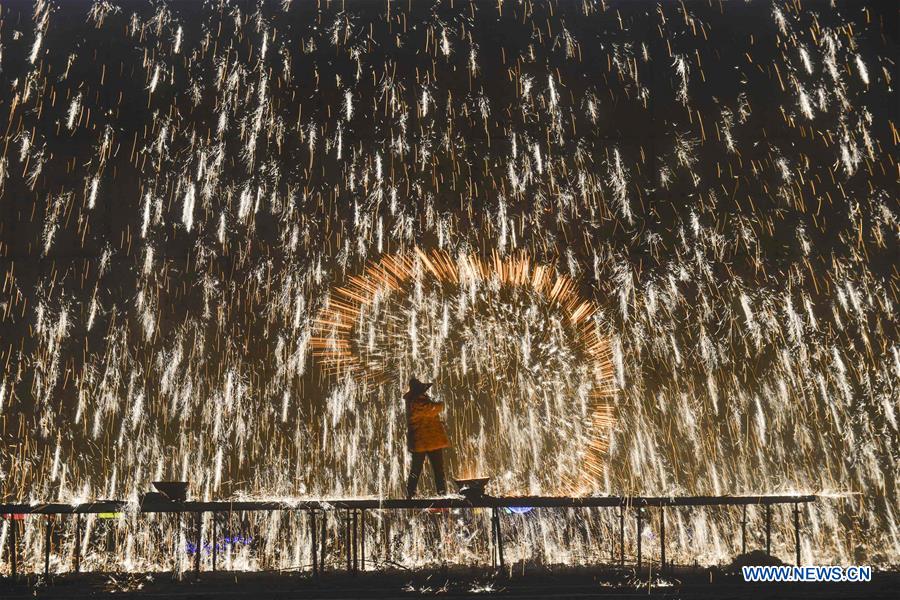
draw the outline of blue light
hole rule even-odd
[[[234,547],[239,544],[244,545],[250,545],[253,540],[252,536],[236,535],[232,537],[226,536],[220,541],[216,543],[216,548],[217,552],[224,552],[228,546]],[[190,541],[186,541],[186,553],[193,556],[197,551],[197,545]],[[212,554],[212,545],[208,540],[201,545],[201,552],[206,555]]]
[[[518,514],[526,514],[532,511],[535,507],[506,507],[506,509],[509,513]]]

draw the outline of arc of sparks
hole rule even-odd
[[[353,334],[365,309],[387,295],[399,293],[421,273],[442,284],[459,285],[497,280],[501,286],[531,290],[561,311],[574,331],[575,342],[589,360],[594,382],[590,392],[591,436],[584,453],[583,467],[579,475],[564,483],[569,490],[592,490],[603,477],[605,460],[611,433],[616,421],[614,401],[616,390],[610,343],[599,331],[592,319],[598,312],[596,303],[580,296],[576,282],[564,274],[558,274],[552,266],[535,262],[526,252],[503,256],[495,252],[488,258],[465,253],[455,258],[443,250],[426,251],[417,247],[411,253],[387,255],[368,265],[361,274],[350,276],[345,284],[336,288],[314,321],[310,344],[312,354],[327,375],[339,378],[349,375],[358,380],[376,384],[387,383],[391,378],[383,361],[371,360],[357,352],[353,342]]]

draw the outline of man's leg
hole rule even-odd
[[[428,457],[434,473],[435,482],[438,495],[446,495],[446,484],[443,459],[443,450],[440,449],[428,452]]]
[[[415,493],[420,475],[422,470],[426,454],[423,452],[412,452],[412,462],[407,485],[407,498],[411,498]]]

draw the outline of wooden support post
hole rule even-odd
[[[327,532],[327,514],[323,509],[322,514],[321,545],[320,543],[320,567],[319,572],[324,574],[326,566]]]
[[[233,538],[233,534],[234,530],[233,525],[233,507],[229,506],[227,521],[225,532],[226,533],[225,537]],[[233,563],[233,559],[226,564],[226,570],[230,568]],[[227,546],[223,543],[223,548],[225,548],[227,553]]]
[[[353,571],[355,575],[359,570],[358,554],[359,546],[359,511],[353,509],[352,514],[352,540],[353,562]]]
[[[505,561],[501,554],[503,554],[502,547],[501,529],[499,519],[499,508],[492,508],[492,518],[494,522],[495,536],[495,547],[497,554],[497,566],[502,569],[504,565]]]
[[[800,530],[799,519],[800,516],[799,503],[794,503],[794,520],[796,565],[799,566],[801,565]]]
[[[665,506],[661,506],[660,509],[660,570],[665,572],[666,566],[666,531]]]
[[[196,543],[195,552],[195,562],[194,569],[196,574],[199,575],[201,566],[202,544],[202,524],[203,512],[197,512],[195,518],[195,545]]]
[[[11,575],[14,580],[17,576],[17,547],[18,527],[18,523],[15,519],[15,515],[11,514],[9,516],[9,529],[10,533],[8,538],[9,540],[9,551],[11,571]]]
[[[766,554],[771,556],[771,505],[766,503],[765,510],[765,534]]]
[[[613,526],[610,526],[607,530],[609,534],[610,548],[610,564],[614,564],[616,561],[616,553],[617,541],[616,537],[613,533]]]
[[[624,505],[620,505],[619,518],[619,531],[620,553],[620,566],[624,566],[625,558],[625,509]]]
[[[741,553],[742,555],[746,554],[746,537],[747,515],[747,506],[746,504],[742,506],[742,518],[741,541]]]
[[[350,524],[351,525],[350,511],[349,509],[345,511],[345,534],[346,556],[346,564],[348,573],[352,571],[352,556]]]
[[[76,520],[75,547],[74,549],[75,561],[74,569],[76,573],[80,573],[81,553],[82,521],[82,517],[81,513],[76,513]]]
[[[392,548],[391,527],[390,514],[382,510],[382,516],[383,532],[385,544],[385,561],[389,562],[392,558]]]
[[[213,511],[212,516],[212,531],[211,535],[212,553],[212,570],[214,573],[217,569],[217,555],[218,551],[217,548],[218,544],[217,537],[217,521],[218,513]]]
[[[503,547],[502,533],[498,507],[494,507],[493,509],[492,519],[494,523],[495,541],[495,546],[497,551],[498,565],[501,570],[504,569],[505,565]]]
[[[52,520],[54,515],[46,515],[45,528],[44,551],[44,575],[49,576],[49,567],[51,546]]]
[[[318,576],[318,533],[316,525],[316,511],[312,509],[309,513],[310,521],[309,526],[311,537],[312,571],[314,576]]]
[[[496,509],[492,509],[490,518],[491,528],[491,545],[491,564],[492,568],[496,568],[498,563],[497,562],[497,538],[495,514]]]
[[[487,544],[491,550],[491,569],[497,569],[497,527],[494,521],[494,514],[491,510],[491,518],[489,519],[491,523],[491,537]]]
[[[638,506],[636,510],[637,532],[637,567],[639,570],[642,566],[642,508]]]
[[[176,525],[175,529],[175,533],[173,541],[174,567],[177,574],[180,569],[180,560],[179,545],[181,542],[180,538],[182,526],[182,513],[178,511],[175,515],[175,521]]]
[[[359,564],[364,572],[366,569],[366,509],[362,508],[359,512]]]

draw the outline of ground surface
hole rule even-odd
[[[354,576],[338,571],[313,580],[308,574],[279,573],[202,573],[199,578],[189,573],[179,582],[171,574],[129,575],[84,574],[79,576],[60,576],[48,581],[31,577],[12,585],[8,579],[0,580],[0,597],[11,600],[21,598],[88,598],[112,596],[126,598],[294,598],[314,599],[435,597],[440,598],[482,597],[523,598],[752,598],[759,600],[770,598],[891,598],[900,583],[900,573],[877,573],[870,584],[749,584],[736,577],[709,570],[682,571],[661,579],[654,575],[655,586],[647,586],[647,576],[637,577],[632,569],[620,570],[606,569],[570,570],[562,572],[534,572],[504,577],[485,572],[468,571],[464,573],[448,571],[365,573]]]

